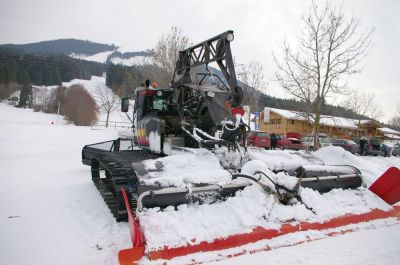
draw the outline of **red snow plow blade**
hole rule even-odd
[[[392,205],[400,201],[400,169],[395,167],[391,167],[378,179],[371,185],[369,189],[389,204]]]
[[[286,234],[316,230],[325,236],[334,236],[358,230],[356,228],[348,225],[393,217],[400,218],[400,206],[394,206],[390,211],[385,211],[378,209],[374,209],[368,212],[360,214],[348,214],[330,219],[322,223],[316,222],[302,222],[295,224],[283,223],[279,229],[269,229],[262,227],[255,227],[251,232],[247,233],[233,235],[223,238],[216,239],[213,241],[203,241],[193,245],[188,245],[181,247],[171,247],[165,246],[160,250],[145,252],[144,241],[142,233],[130,210],[126,195],[124,195],[125,200],[128,210],[133,248],[122,250],[119,253],[119,261],[121,265],[128,265],[137,264],[145,256],[150,260],[164,259],[168,260],[176,257],[183,256],[199,252],[218,251],[237,247],[263,240],[267,240],[286,235]],[[389,168],[369,189],[387,202],[391,204],[397,203],[400,199],[400,170],[396,168]],[[250,251],[240,249],[228,255],[220,255],[219,259],[229,258],[235,256],[262,251],[267,251],[278,247],[289,246],[316,239],[304,238],[306,239],[292,243],[287,243],[277,246],[269,246],[267,242],[263,247],[259,247]],[[189,263],[197,263],[194,259]]]

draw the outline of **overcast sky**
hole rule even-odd
[[[26,43],[61,38],[75,38],[117,45],[128,51],[137,51],[153,48],[162,33],[168,32],[171,26],[181,27],[192,42],[196,43],[226,30],[231,29],[235,31],[235,39],[231,46],[237,63],[247,64],[251,61],[258,61],[263,64],[269,87],[268,94],[279,97],[289,97],[273,80],[275,68],[272,59],[271,53],[277,50],[284,37],[291,38],[298,35],[300,18],[309,8],[310,0],[248,0],[244,1],[232,0],[144,0],[140,1],[128,0],[0,0],[0,43]],[[332,1],[334,6],[343,4],[346,15],[361,16],[363,29],[376,28],[373,38],[374,44],[366,60],[363,72],[349,80],[349,87],[374,92],[384,114],[380,119],[386,121],[395,114],[396,104],[400,104],[400,76],[399,72],[400,52],[400,0],[368,0]],[[339,103],[342,99],[338,98],[334,102]],[[326,1],[316,1],[322,4]]]

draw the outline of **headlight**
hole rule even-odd
[[[226,39],[230,42],[234,40],[234,36],[233,33],[228,33],[226,37]]]

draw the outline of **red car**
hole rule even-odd
[[[247,141],[248,145],[251,145],[268,149],[271,147],[270,137],[268,133],[263,131],[251,131],[247,137]]]
[[[305,145],[298,139],[294,138],[286,138],[279,136],[277,136],[277,148],[282,149],[289,149],[298,150],[305,149]]]
[[[302,137],[300,133],[292,132],[287,132],[286,134],[286,138],[290,138],[301,139]]]

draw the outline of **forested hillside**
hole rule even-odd
[[[11,82],[22,84],[27,83],[31,83],[35,85],[59,85],[63,82],[72,80],[73,79],[89,79],[93,75],[100,76],[106,69],[105,65],[98,63],[81,60],[77,60],[61,54],[42,55],[38,54],[22,54],[18,53],[14,50],[0,48],[0,83],[7,84]]]
[[[69,39],[60,39],[56,40],[52,40],[33,43],[23,44],[6,44],[0,45],[0,47],[7,48],[11,48],[23,53],[30,53],[53,54],[61,54],[68,55],[72,53],[89,55],[93,55],[102,52],[115,50],[117,48],[113,43],[112,45],[106,44],[97,43],[85,40]]]

